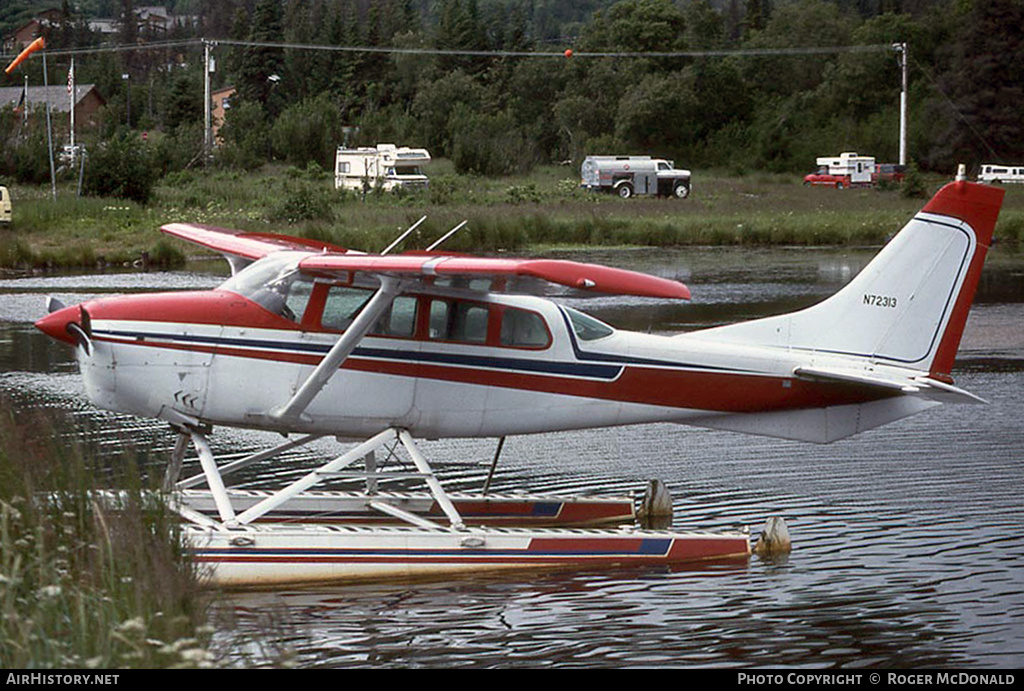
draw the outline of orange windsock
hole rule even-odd
[[[22,62],[30,56],[34,52],[45,47],[45,42],[43,37],[39,37],[31,43],[6,67],[5,72],[8,74],[12,71]]]

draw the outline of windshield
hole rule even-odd
[[[571,308],[563,307],[564,312],[568,316],[574,332],[579,340],[584,341],[592,341],[612,335],[615,332],[613,328],[595,318]]]
[[[298,271],[298,262],[306,253],[278,252],[258,260],[222,284],[221,289],[237,293],[259,304],[269,311],[296,322],[301,317],[310,296],[312,288],[312,281]]]
[[[421,176],[423,174],[419,166],[413,165],[405,165],[401,166],[396,166],[391,172],[391,174],[396,174],[399,176]]]

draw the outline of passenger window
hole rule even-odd
[[[373,295],[373,290],[342,286],[332,286],[327,295],[323,313],[321,319],[321,326],[328,329],[343,331],[348,328],[356,317]]]
[[[486,306],[462,302],[458,302],[455,306],[455,311],[451,339],[457,341],[473,343],[486,343],[489,311]]]
[[[533,347],[540,347],[547,346],[549,342],[549,334],[542,318],[535,313],[517,309],[506,309],[502,316],[500,343],[506,346]]]
[[[429,331],[428,335],[430,339],[439,340],[446,340],[448,337],[448,324],[449,306],[448,302],[441,300],[433,300],[431,304],[429,318]]]
[[[415,333],[417,298],[408,296],[399,296],[394,299],[388,312],[380,318],[371,333],[379,335],[411,338]]]
[[[487,342],[489,307],[477,303],[458,301],[450,303],[444,300],[433,300],[431,304],[429,319],[429,338],[436,340],[446,340],[482,344]]]

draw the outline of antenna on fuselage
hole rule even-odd
[[[464,220],[428,247],[426,249],[428,252],[433,250],[468,223],[468,220]]]
[[[393,249],[400,243],[414,230],[426,219],[426,216],[422,216],[421,218],[406,230],[386,248],[380,253],[381,256],[385,255]]]

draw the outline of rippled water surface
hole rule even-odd
[[[786,558],[716,565],[696,570],[627,570],[465,578],[439,583],[341,586],[311,590],[229,594],[216,614],[217,645],[226,665],[498,667],[582,666],[1021,667],[1024,663],[1024,404],[1024,261],[998,256],[989,263],[954,373],[957,384],[989,400],[988,405],[945,406],[832,445],[817,446],[667,425],[656,425],[512,438],[505,445],[494,490],[633,492],[652,478],[663,478],[675,498],[675,527],[716,528],[748,525],[756,535],[767,516],[784,516],[793,535],[794,551]],[[684,279],[695,293],[691,305],[614,298],[572,302],[622,328],[658,331],[683,330],[798,308],[831,293],[859,270],[870,254],[823,251],[688,250],[684,252],[601,252],[584,258]],[[84,398],[70,353],[36,334],[29,324],[42,314],[42,295],[52,292],[69,304],[99,293],[215,285],[218,278],[205,272],[72,277],[28,277],[0,281],[0,388],[30,405],[55,405],[74,412],[84,438],[113,451],[130,439],[153,450],[154,460],[168,452],[173,441],[162,424],[94,411]],[[427,457],[451,463],[442,467],[451,488],[475,487],[485,475],[495,441],[424,442]],[[247,475],[248,486],[272,485],[309,469],[311,453],[330,453],[335,447],[326,444]],[[240,454],[270,439],[256,432],[227,432],[214,435],[219,453]]]

